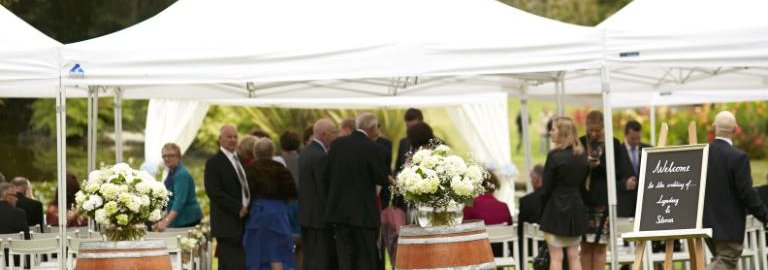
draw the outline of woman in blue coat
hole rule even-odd
[[[245,167],[245,171],[251,196],[251,200],[248,211],[248,217],[245,223],[243,241],[246,258],[246,270],[264,270],[295,269],[294,248],[294,242],[288,215],[288,202],[297,199],[297,192],[292,175],[284,165],[273,160],[274,150],[273,142],[266,138],[261,138],[254,144],[254,153],[255,159]]]
[[[196,198],[195,185],[192,177],[181,161],[180,147],[173,143],[168,143],[162,147],[162,156],[164,164],[169,170],[168,174],[164,182],[165,186],[171,194],[168,204],[166,216],[155,224],[155,231],[162,231],[169,227],[191,227],[199,224],[202,218],[202,211]]]

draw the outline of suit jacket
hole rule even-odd
[[[704,206],[703,223],[704,228],[713,228],[713,239],[723,241],[734,241],[742,244],[744,238],[746,213],[748,212],[764,223],[768,221],[768,210],[763,204],[752,186],[751,173],[749,159],[746,153],[732,146],[725,141],[716,138],[709,146],[706,190]]]
[[[402,138],[399,143],[398,152],[396,160],[394,169],[394,173],[395,175],[401,171],[403,166],[406,161],[406,155],[410,150],[411,146],[409,140],[406,138]]]
[[[0,201],[0,234],[11,234],[21,232],[25,232],[25,237],[29,237],[29,228],[26,222],[27,218],[24,210],[22,210],[12,206],[4,201]]]
[[[586,207],[582,197],[588,172],[588,168],[586,155],[574,155],[571,147],[564,149],[557,149],[550,151],[547,157],[544,170],[541,200],[542,210],[540,225],[542,231],[562,236],[581,236],[587,232]]]
[[[626,190],[626,183],[630,176],[633,176],[637,178],[639,188],[639,174],[635,174],[631,161],[630,152],[626,151],[626,147],[623,143],[622,146],[627,158],[624,159],[627,164],[623,165],[627,168],[626,173],[626,178],[617,184],[617,217],[633,217],[635,214],[637,199],[638,189],[630,190]],[[642,149],[648,147],[652,147],[649,145],[641,142],[638,148],[638,167],[642,160]]]
[[[338,138],[333,142],[328,155],[328,165],[325,176],[329,184],[328,197],[325,212],[327,222],[344,224],[355,227],[376,228],[380,227],[380,213],[377,200],[375,186],[386,184],[388,175],[384,165],[382,148],[358,130],[347,136]]]
[[[324,216],[324,212],[328,189],[328,183],[323,179],[327,159],[327,155],[319,142],[313,140],[299,155],[299,179],[298,196],[299,206],[298,219],[301,226],[306,227],[320,229],[328,228]]]
[[[211,231],[213,236],[219,238],[242,238],[243,221],[239,216],[239,212],[243,206],[242,197],[242,189],[235,169],[230,161],[220,149],[216,155],[208,159],[205,166],[204,179],[204,185],[208,196],[210,200]]]
[[[375,141],[383,150],[384,167],[387,172],[387,174],[391,174],[392,158],[392,142],[385,138],[380,137]],[[383,208],[388,207],[391,195],[390,186],[388,183],[381,186],[381,189],[379,193],[379,197],[381,201],[381,207]]]
[[[43,225],[43,207],[42,203],[36,200],[27,197],[22,193],[17,193],[18,200],[16,204],[16,207],[23,210],[26,215],[26,221],[28,226]]]
[[[600,157],[600,165],[590,170],[589,183],[589,190],[586,194],[585,199],[588,206],[608,205],[607,173],[605,149],[604,148]],[[625,147],[615,138],[613,138],[614,150],[614,159],[616,180],[616,184],[620,185],[624,183],[628,177],[628,173],[627,171],[632,169],[626,167],[627,161],[626,162],[627,156]],[[587,139],[585,135],[579,138],[585,150],[585,154],[587,154]]]

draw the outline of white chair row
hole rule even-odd
[[[8,266],[5,262],[5,257],[0,265],[0,269],[7,269],[11,270],[15,269],[14,257],[17,256],[20,258],[20,265],[22,269],[24,265],[30,264],[30,269],[36,270],[37,269],[58,269],[57,261],[51,260],[42,264],[40,258],[44,254],[58,254],[59,244],[60,238],[51,238],[26,240],[13,237],[8,238],[0,239],[0,250],[8,249]]]

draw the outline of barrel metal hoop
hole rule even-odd
[[[458,233],[476,231],[485,231],[485,226],[484,222],[469,222],[471,223],[457,224],[459,225],[449,226],[422,227],[416,226],[407,226],[401,227],[399,234],[401,236],[413,236],[436,235],[440,235],[448,233]]]
[[[465,235],[457,236],[439,237],[433,238],[402,238],[402,237],[398,239],[398,244],[405,244],[403,245],[412,244],[431,244],[446,243],[465,242],[479,240],[488,239],[489,237],[487,233],[480,233],[478,234]]]
[[[464,266],[449,267],[433,268],[422,268],[410,269],[410,268],[407,270],[485,270],[496,269],[496,265],[495,262],[487,262],[489,263],[484,263],[476,265]],[[405,270],[405,268],[395,268],[398,270]]]
[[[122,258],[142,258],[147,257],[168,256],[168,250],[157,250],[155,251],[129,252],[122,252],[100,253],[82,253],[78,254],[78,258],[87,259],[99,259]]]
[[[111,242],[113,241],[105,242],[85,242],[81,243],[80,248],[81,251],[94,250],[103,250],[107,249],[112,250],[127,250],[129,251],[137,249],[166,249],[166,242],[159,240],[147,240],[145,241],[121,241]]]

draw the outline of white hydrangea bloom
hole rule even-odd
[[[438,155],[431,155],[423,158],[422,163],[421,161],[420,166],[426,167],[431,169],[436,167],[437,165],[442,163],[443,157],[442,157]]]
[[[92,182],[94,183],[89,183],[85,186],[84,190],[89,193],[94,193],[100,190],[101,186],[100,183],[96,182]]]
[[[147,195],[151,193],[152,189],[152,186],[150,182],[143,181],[135,185],[136,192],[137,191],[141,194]]]
[[[465,162],[462,158],[458,156],[453,155],[445,158],[444,159],[444,165],[446,169],[446,173],[450,176],[463,174],[467,167]]]
[[[94,218],[97,223],[103,224],[107,224],[108,222],[107,213],[106,215],[106,210],[102,209],[98,209],[95,213],[95,218]]]
[[[137,214],[140,210],[140,200],[138,197],[133,195],[129,193],[121,193],[119,196],[118,202],[123,205],[131,211]]]
[[[428,149],[421,149],[414,153],[411,160],[414,165],[418,165],[422,163],[425,158],[430,156],[432,155],[432,151]]]
[[[451,187],[452,189],[457,195],[462,196],[468,196],[473,194],[474,193],[474,189],[472,183],[468,181],[464,181],[460,180],[456,181],[455,179],[451,181]]]
[[[466,168],[468,169],[465,172],[465,177],[469,178],[473,183],[478,184],[476,183],[481,183],[483,179],[483,173],[482,169],[478,166],[476,165],[472,165]]]
[[[83,203],[83,209],[87,211],[92,211],[99,207],[103,204],[103,198],[98,195],[93,194],[95,195],[90,195],[87,200]]]
[[[116,185],[110,183],[106,183],[101,185],[99,189],[99,193],[106,199],[109,200],[113,200],[117,198],[118,194],[120,194],[120,188]]]
[[[149,221],[154,222],[155,222],[161,219],[162,217],[162,213],[160,209],[156,209],[152,211],[149,216]]]
[[[141,195],[142,196],[138,197],[139,199],[139,206],[142,207],[147,207],[149,206],[151,201],[149,196],[145,195]]]
[[[75,196],[75,201],[77,204],[81,204],[86,201],[87,196],[82,192],[84,191],[78,191]]]
[[[128,221],[128,216],[125,214],[120,214],[116,216],[117,222],[120,225],[127,225],[129,220]]]
[[[119,209],[118,206],[117,202],[113,201],[108,201],[104,206],[105,214],[109,216],[111,216],[118,212]]]
[[[132,176],[133,171],[128,164],[124,163],[118,163],[113,166],[112,169],[116,174],[120,174],[127,178],[130,178],[128,177]]]
[[[438,145],[434,150],[434,152],[443,155],[447,155],[449,152],[450,154],[450,149],[448,146],[444,145]]]

